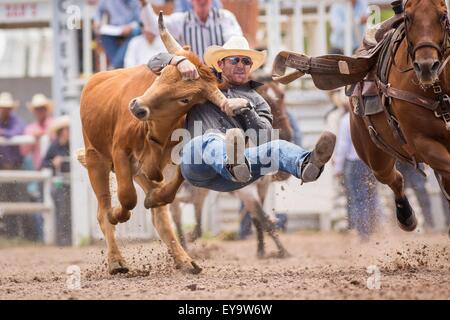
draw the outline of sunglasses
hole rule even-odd
[[[236,65],[240,62],[242,62],[243,65],[248,66],[252,65],[253,63],[254,62],[250,59],[252,58],[244,57],[228,57],[223,60],[229,60],[232,65]]]

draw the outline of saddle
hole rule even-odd
[[[351,85],[362,81],[377,63],[379,54],[384,45],[390,40],[389,35],[397,25],[403,21],[403,16],[397,15],[374,27],[367,32],[361,46],[352,57],[341,55],[327,55],[316,57],[311,57],[290,51],[281,51],[276,57],[273,65],[272,76],[273,80],[283,84],[287,84],[301,77],[305,74],[310,74],[316,87],[322,90],[331,90],[348,85]],[[287,67],[296,69],[286,75]]]

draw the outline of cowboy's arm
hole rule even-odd
[[[273,118],[270,107],[265,100],[261,98],[254,107],[250,101],[250,107],[243,110],[241,114],[244,120],[247,129],[262,130],[272,130],[272,126]]]
[[[160,53],[149,59],[148,66],[151,71],[156,74],[159,75],[164,68],[169,65],[176,66],[180,72],[183,80],[194,80],[199,78],[198,72],[196,68],[186,57],[182,56],[178,56],[173,54],[167,53]]]
[[[152,5],[147,1],[142,0],[141,3],[142,6],[140,14],[141,20],[144,25],[144,28],[154,33],[155,35],[159,35],[158,19],[158,15],[154,11]],[[166,27],[171,34],[175,39],[179,39],[182,33],[183,29],[183,22],[185,14],[182,12],[177,12],[170,15],[164,15],[164,23]]]

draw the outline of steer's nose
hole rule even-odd
[[[129,107],[129,108],[132,114],[138,119],[143,121],[144,120],[148,119],[150,113],[148,109],[149,108],[141,107],[137,101],[137,99],[134,99],[130,102]]]
[[[416,60],[413,65],[416,73],[419,79],[424,83],[428,83],[433,82],[437,79],[438,75],[438,71],[440,67],[440,61],[436,59],[419,59],[421,60]]]

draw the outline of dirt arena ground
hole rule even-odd
[[[0,299],[305,299],[450,299],[450,240],[446,234],[424,235],[414,233],[409,235],[398,230],[398,234],[380,236],[362,245],[354,235],[331,233],[299,233],[283,235],[282,239],[292,256],[282,260],[274,258],[256,259],[256,240],[234,241],[202,240],[191,246],[191,253],[205,270],[199,275],[184,274],[174,269],[163,244],[158,241],[147,243],[126,243],[121,240],[121,248],[131,268],[130,274],[111,276],[106,272],[104,242],[94,246],[78,248],[36,247],[30,246],[0,249]],[[68,276],[65,271],[69,265],[78,265],[81,271],[81,290],[69,290],[66,283]],[[367,279],[375,275],[367,272],[368,266],[376,266],[380,272],[379,282],[380,290],[367,288]],[[268,254],[274,251],[272,244],[268,241]]]

